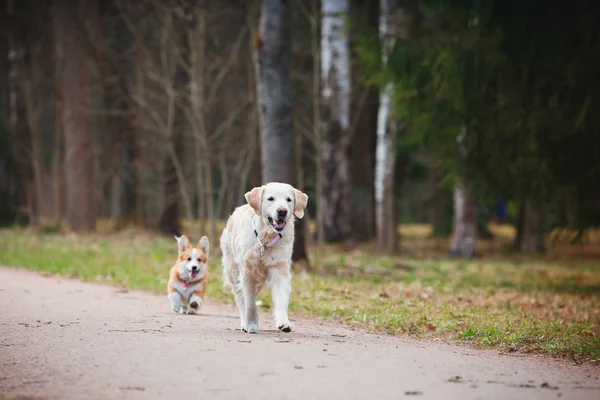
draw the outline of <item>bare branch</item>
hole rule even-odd
[[[241,29],[235,42],[233,48],[227,61],[220,71],[216,78],[215,78],[207,99],[208,104],[212,104],[216,95],[217,91],[221,84],[224,78],[229,72],[231,66],[239,55],[240,49],[245,37],[248,30],[248,26],[243,26]]]

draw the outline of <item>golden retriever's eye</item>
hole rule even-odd
[[[196,261],[201,262],[201,259],[199,258],[196,259],[198,260]]]
[[[291,198],[287,198],[287,200],[286,198],[287,202],[291,202],[292,201]]]
[[[191,261],[191,257],[188,257],[187,261]]]
[[[267,199],[269,201],[274,201],[274,196],[273,198],[272,196]]]

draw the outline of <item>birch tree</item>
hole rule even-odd
[[[476,205],[472,198],[471,189],[463,182],[459,182],[454,189],[454,208],[453,235],[450,253],[455,256],[463,258],[471,258],[475,256],[476,240]]]
[[[463,179],[456,183],[454,189],[454,208],[453,233],[450,254],[462,258],[471,258],[475,256],[477,228],[477,217],[476,204],[473,198],[471,188],[467,180]],[[457,139],[462,158],[465,159],[468,153],[467,147],[465,143],[467,134],[467,127],[462,127]]]
[[[375,160],[375,199],[377,238],[379,251],[383,253],[393,253],[398,251],[399,243],[399,237],[397,227],[398,218],[395,183],[396,155],[396,143],[398,132],[398,122],[392,113],[393,83],[386,82],[381,93],[377,123],[377,136]],[[408,13],[402,11],[398,6],[395,0],[380,0],[380,22],[379,29],[381,39],[383,43],[382,64],[386,66],[388,55],[393,45],[394,36],[406,38],[408,34]]]
[[[376,218],[378,247],[380,252],[390,253],[397,250],[399,237],[396,227],[396,217],[394,191],[395,147],[397,132],[397,123],[391,116],[391,97],[393,88],[391,83],[387,83],[381,96],[378,116],[375,177]]]
[[[255,42],[254,57],[257,92],[259,128],[261,140],[262,179],[263,183],[274,181],[285,182],[297,186],[297,177],[295,163],[293,120],[292,88],[290,75],[292,43],[291,36],[291,2],[284,2],[277,0],[263,0],[260,13],[260,20],[259,31]],[[296,238],[294,242],[293,260],[307,259],[304,237],[304,231],[299,229],[296,233]]]
[[[346,17],[349,11],[349,0],[323,0],[321,4],[322,12],[321,55],[322,107],[321,119],[322,123],[322,169],[321,174],[322,196],[319,200],[321,204],[321,220],[317,222],[321,225],[326,241],[341,241],[347,239],[351,233],[350,218],[350,181],[348,151],[349,142],[351,88],[350,62],[348,36],[344,28]]]
[[[396,218],[390,218],[394,213],[395,202],[394,197],[394,165],[396,161],[395,149],[397,130],[396,120],[392,116],[392,96],[393,86],[391,82],[387,82],[384,87],[379,102],[379,111],[377,115],[377,143],[375,153],[375,215],[377,227],[377,241],[380,252],[392,252],[397,249],[398,237],[398,232],[395,226]],[[394,0],[380,0],[381,14],[379,25],[379,32],[384,42],[390,30],[390,20],[391,14],[394,10]],[[383,64],[385,65],[390,44],[385,42],[383,52]]]

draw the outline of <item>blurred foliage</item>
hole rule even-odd
[[[426,0],[416,9],[408,3],[400,3],[416,22],[409,38],[394,36],[380,37],[379,33],[364,29],[357,44],[365,82],[381,85],[391,82],[394,88],[394,112],[406,132],[399,153],[411,142],[419,152],[427,155],[447,173],[446,180],[467,179],[472,183],[477,198],[490,204],[501,194],[510,202],[527,200],[543,211],[546,228],[569,225],[580,230],[600,224],[600,164],[600,116],[592,111],[600,105],[596,66],[600,64],[600,27],[595,22],[600,16],[600,4],[592,0],[547,2],[525,1]],[[385,65],[380,61],[384,42],[391,49]]]

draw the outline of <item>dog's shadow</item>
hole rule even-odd
[[[222,318],[235,319],[239,319],[239,316],[223,315],[212,314],[206,313],[197,313],[193,314],[188,314],[185,316],[198,316],[207,317]]]
[[[299,334],[299,331],[285,332],[281,331],[277,329],[261,329],[258,334],[249,334],[243,331],[239,328],[224,328],[228,331],[237,333],[242,335],[242,337],[258,337],[262,336],[273,337],[284,340],[288,338],[297,338]],[[194,314],[186,314],[183,316],[218,318],[239,319],[239,316],[226,315],[222,315],[206,313],[196,313]],[[306,332],[300,336],[303,337],[307,337]],[[307,335],[310,336],[318,337],[318,335]]]

